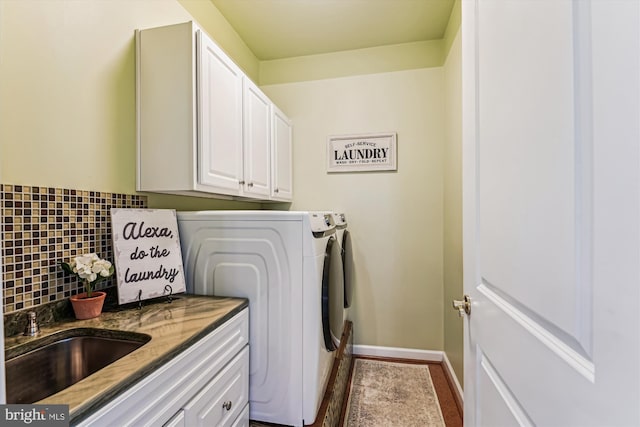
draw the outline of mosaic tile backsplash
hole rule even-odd
[[[100,257],[113,261],[110,218],[110,208],[147,208],[146,196],[43,187],[0,184],[0,194],[2,222],[2,269],[4,314],[63,299],[83,291],[83,286],[77,279],[63,273],[59,266],[60,261],[68,262],[71,257],[88,252],[96,252]],[[115,285],[115,276],[102,283],[101,288]]]

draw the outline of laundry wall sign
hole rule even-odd
[[[327,143],[327,172],[333,172],[385,171],[393,170],[397,170],[397,150],[396,133],[380,133],[376,134],[349,135],[335,136],[329,136]]]
[[[185,292],[185,282],[175,209],[135,209],[111,208],[112,233],[118,289],[118,303],[122,304]]]

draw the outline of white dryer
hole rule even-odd
[[[345,319],[352,320],[348,310],[352,303],[353,298],[354,265],[352,248],[351,235],[348,229],[348,224],[345,213],[332,213],[336,227],[336,237],[341,249],[341,256],[343,268],[344,298],[344,315]]]
[[[204,295],[244,297],[249,299],[250,335],[250,416],[252,420],[295,426],[314,423],[317,415],[333,363],[335,344],[331,338],[331,306],[342,305],[344,285],[337,277],[343,277],[339,246],[335,237],[335,228],[332,216],[321,213],[266,211],[205,211],[201,212],[179,212],[177,216],[185,271],[187,292]]]

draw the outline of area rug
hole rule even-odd
[[[421,427],[429,426],[438,427],[445,427],[443,417],[430,375],[428,365],[420,365],[361,359],[355,359],[351,385],[345,418],[344,427],[408,427],[412,426]]]

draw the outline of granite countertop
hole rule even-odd
[[[244,299],[187,295],[179,295],[171,303],[159,302],[144,305],[142,309],[132,308],[103,312],[98,318],[87,320],[73,320],[63,321],[41,327],[40,335],[33,337],[17,336],[5,338],[5,354],[10,355],[19,346],[28,345],[49,335],[70,329],[83,328],[94,328],[141,333],[151,336],[151,340],[141,347],[77,383],[47,398],[35,403],[40,404],[68,404],[71,423],[88,415],[130,386],[221,325],[248,306],[248,301]]]

